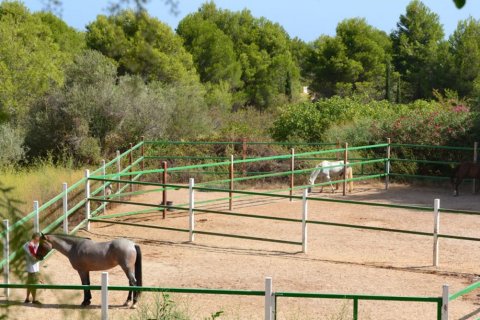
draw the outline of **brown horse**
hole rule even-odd
[[[461,183],[465,178],[480,179],[480,164],[475,163],[471,162],[462,162],[455,167],[452,174],[451,178],[451,182],[454,190],[453,195],[458,197],[458,188]]]
[[[37,255],[41,261],[50,250],[55,249],[66,256],[69,260],[72,266],[78,273],[81,279],[82,285],[90,285],[90,279],[89,272],[94,271],[107,270],[119,265],[125,273],[129,281],[130,286],[142,286],[141,254],[140,247],[129,240],[121,238],[106,242],[97,243],[88,238],[57,234],[42,234]],[[84,306],[90,305],[92,296],[90,290],[84,290],[84,299],[81,305]],[[140,294],[137,290],[133,294],[133,303],[131,307],[135,308]],[[132,299],[132,291],[129,291],[128,297],[124,305],[127,306]]]

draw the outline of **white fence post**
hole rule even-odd
[[[194,221],[195,223],[194,216],[194,188],[193,190],[194,184],[194,178],[190,178],[189,181],[189,241],[192,242],[194,241]]]
[[[478,146],[478,142],[474,142],[473,159],[473,163],[477,163],[477,158]],[[473,178],[472,187],[472,193],[475,194],[476,192],[476,180],[477,179]]]
[[[90,223],[89,219],[91,218],[90,205],[90,199],[89,201],[90,195],[90,181],[89,179],[90,173],[88,169],[86,169],[85,172],[85,176],[86,180],[85,185],[85,194],[86,198],[85,207],[86,229],[88,232],[90,229]]]
[[[106,174],[106,163],[104,159],[103,158],[101,162],[102,168],[102,175],[105,176]],[[107,195],[106,188],[107,182],[105,181],[103,181],[103,196],[105,200]],[[102,203],[103,207],[103,214],[106,214],[107,208],[106,210],[107,204],[107,202],[104,202]]]
[[[62,185],[63,197],[63,213],[64,217],[63,224],[63,230],[65,234],[69,234],[68,227],[68,187],[67,183],[63,183]]]
[[[270,277],[266,277],[265,280],[265,320],[273,320],[275,319],[274,314],[275,307],[274,306],[274,298],[273,293],[272,278]]]
[[[117,168],[117,173],[120,174],[121,172],[121,165],[120,152],[118,149],[116,152],[116,156],[117,162],[116,160]],[[120,183],[117,183],[117,194],[121,193],[120,192]],[[121,176],[119,174],[116,178],[117,180],[121,180]]]
[[[390,143],[391,145],[391,139],[389,138],[387,138],[387,142],[388,146],[387,147],[386,154],[387,160],[385,166],[385,189],[387,190],[389,187],[389,183],[390,167],[391,149]]]
[[[449,286],[447,285],[443,285],[442,290],[442,301],[441,316],[441,320],[448,320],[449,316],[448,315],[448,311],[449,293]]]
[[[4,282],[5,284],[9,284],[9,264],[10,260],[9,258],[10,254],[9,247],[9,219],[4,219],[3,222],[5,233],[3,240],[3,256],[5,260],[4,271]],[[9,298],[10,290],[9,288],[5,288],[4,291],[5,295],[7,299]]]
[[[308,195],[308,190],[304,189],[303,193],[302,218],[302,252],[305,253],[307,252],[307,231],[308,207],[307,197]]]
[[[109,305],[108,298],[108,272],[102,272],[101,279],[101,319],[103,320],[107,320],[108,318],[108,309]]]
[[[34,232],[38,232],[40,231],[39,214],[39,203],[38,201],[34,201],[33,204],[33,208],[35,213],[34,216]]]
[[[438,236],[440,224],[440,199],[435,199],[434,202],[434,219],[433,246],[433,266],[438,266],[439,254],[439,245]]]
[[[294,174],[295,166],[295,149],[293,148],[291,148],[291,157],[290,168],[291,172],[290,177],[290,188],[289,192],[290,196],[290,202],[294,201],[293,200],[293,196],[294,184],[294,178],[295,172]]]

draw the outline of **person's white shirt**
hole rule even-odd
[[[33,273],[38,272],[40,271],[40,267],[39,262],[32,254],[29,249],[30,244],[30,240],[24,244],[23,248],[26,254],[26,271],[29,273]],[[35,251],[38,249],[38,244],[34,246]]]

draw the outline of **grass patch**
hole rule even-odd
[[[0,169],[0,181],[4,187],[12,187],[11,197],[22,202],[17,206],[25,215],[33,210],[33,201],[37,200],[41,205],[56,195],[62,192],[62,183],[65,182],[71,185],[83,177],[84,173],[83,169],[76,169],[68,162],[60,165],[56,165],[47,160],[41,161],[31,166],[23,168],[15,168],[9,167]]]

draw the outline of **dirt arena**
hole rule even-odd
[[[315,225],[308,225],[308,254],[301,253],[301,246],[201,235],[196,234],[194,243],[188,243],[188,233],[175,232],[103,223],[92,223],[90,232],[82,231],[78,235],[90,237],[98,241],[106,241],[116,237],[127,237],[141,245],[143,256],[143,281],[146,286],[251,290],[264,290],[264,277],[272,276],[274,291],[411,296],[441,296],[442,284],[449,284],[451,294],[478,280],[477,276],[480,272],[480,250],[477,242],[440,239],[440,267],[432,267],[432,237]],[[433,231],[433,212],[428,212],[315,201],[309,201],[309,219],[429,232]],[[332,197],[352,200],[432,206],[434,198],[441,198],[441,208],[463,209],[480,211],[480,195],[471,195],[466,184],[458,197],[452,197],[450,188],[434,188],[393,185],[386,192],[381,184],[366,184],[358,183],[353,193],[344,197],[339,194],[312,192],[311,197]],[[92,306],[86,309],[78,308],[83,293],[71,291],[44,291],[39,294],[43,306],[23,305],[24,291],[14,289],[12,293],[9,319],[100,319],[100,291],[93,292]],[[220,319],[263,319],[263,297],[179,294],[171,294],[176,307],[193,319],[206,319],[218,311],[224,311]],[[196,213],[196,229],[217,232],[295,241],[301,241],[301,224],[296,223]],[[277,319],[351,319],[353,303],[349,300],[278,298]],[[359,319],[436,319],[436,303],[427,303],[359,301]],[[234,201],[234,212],[301,219],[302,202],[285,199],[261,197],[242,197]],[[440,233],[480,237],[480,216],[441,213]],[[56,252],[41,268],[46,283],[59,284],[80,284],[79,278],[64,256]],[[144,293],[138,310],[122,308],[127,292],[110,292],[110,319],[139,319],[144,308],[151,308],[162,297],[157,293]],[[120,218],[117,220],[153,225],[188,228],[188,216],[184,211],[169,212],[165,221],[158,212]],[[480,297],[474,292],[450,303],[450,319],[474,319],[480,317]],[[228,210],[228,202],[199,204],[203,200],[225,197],[225,194],[196,191],[195,198],[198,207],[221,210]],[[169,198],[176,206],[188,202],[187,190],[169,191]],[[127,285],[127,280],[119,267],[110,271],[110,285]],[[131,199],[138,202],[160,203],[162,193],[148,193]],[[127,205],[120,205],[108,211],[109,214],[143,209]],[[91,273],[92,284],[100,284],[100,272]],[[5,303],[2,290],[0,303]]]

